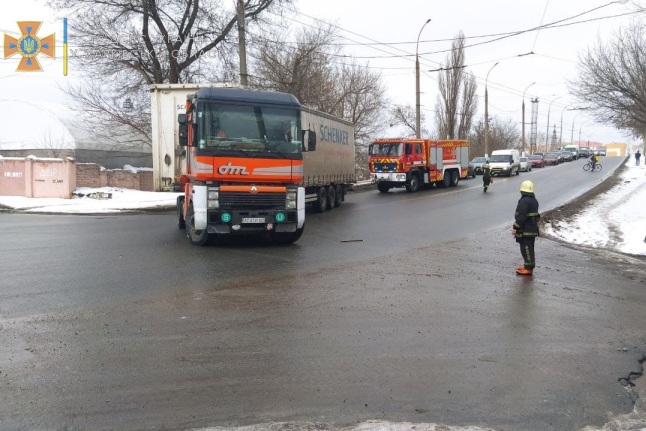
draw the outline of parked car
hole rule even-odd
[[[533,167],[538,168],[542,168],[546,165],[545,164],[544,158],[542,154],[533,154],[529,156],[529,160],[532,166]]]
[[[545,165],[557,165],[560,163],[559,160],[559,156],[557,153],[553,152],[547,152],[549,153],[545,153],[544,158]]]
[[[468,166],[468,168],[467,179],[471,178],[475,178],[476,176],[476,174],[474,168],[470,163]]]
[[[470,162],[469,166],[470,168],[472,167],[475,174],[483,174],[484,165],[488,162],[488,158],[484,157],[476,157]]]
[[[528,157],[520,157],[520,171],[527,172],[531,171],[532,167],[532,163],[530,162]]]
[[[573,160],[573,157],[571,152],[567,150],[563,150],[562,152],[561,150],[562,157],[564,162],[569,162]]]

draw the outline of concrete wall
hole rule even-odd
[[[74,160],[69,158],[64,159],[10,158],[0,158],[0,194],[6,196],[20,196],[36,198],[50,197],[55,198],[72,198],[72,192],[76,189],[76,173]]]

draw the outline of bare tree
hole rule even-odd
[[[71,142],[66,141],[64,134],[55,135],[55,134],[50,127],[49,127],[41,131],[41,136],[39,139],[39,144],[44,152],[43,156],[48,157],[61,158],[67,156],[73,156],[73,146]]]
[[[396,105],[389,110],[390,125],[393,126],[397,125],[399,126],[403,126],[404,130],[404,137],[416,137],[416,111],[411,105]],[[424,112],[420,113],[421,136],[428,136],[431,134],[425,126],[425,117]]]
[[[339,62],[339,48],[333,43],[337,37],[332,26],[323,24],[315,28],[305,28],[298,30],[293,38],[288,32],[275,32],[269,37],[254,41],[250,54],[253,60],[251,84],[259,88],[288,92],[295,95],[302,104],[346,120],[354,124],[356,148],[355,159],[360,175],[363,170],[367,169],[367,156],[366,147],[372,138],[381,132],[387,124],[384,115],[387,101],[380,75],[370,71],[367,66],[361,65],[354,61]]]
[[[445,65],[439,73],[438,78],[439,95],[436,104],[436,119],[438,135],[442,139],[466,138],[471,127],[474,115],[477,108],[477,101],[475,94],[477,87],[474,76],[465,72],[465,55],[464,51],[465,35],[461,32],[454,39],[452,45],[452,51],[448,54]]]
[[[599,40],[597,45],[589,49],[579,57],[579,76],[577,81],[570,83],[570,90],[585,106],[598,122],[622,129],[637,137],[646,135],[646,28],[642,22],[635,22],[627,28],[619,31],[609,41]]]
[[[520,149],[520,132],[516,123],[511,119],[504,120],[497,117],[491,117],[489,127],[489,147],[490,151],[501,149]],[[484,137],[485,129],[484,120],[480,119],[474,126],[469,136],[470,146],[470,151],[472,156],[484,155]]]
[[[50,5],[70,18],[71,68],[81,71],[85,76],[101,80],[101,85],[94,84],[68,89],[80,111],[89,110],[95,117],[100,115],[102,128],[108,133],[113,127],[126,128],[134,127],[134,134],[149,138],[150,122],[149,104],[137,105],[137,115],[115,109],[115,101],[144,97],[150,84],[208,81],[235,80],[235,56],[237,41],[230,33],[236,28],[235,2],[227,7],[219,0],[50,0]],[[243,0],[246,19],[257,17],[274,4],[290,3],[292,0]]]

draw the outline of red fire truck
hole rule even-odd
[[[441,187],[456,186],[461,178],[468,178],[469,142],[465,140],[439,140],[400,138],[391,139],[377,139],[369,147],[371,179],[376,183],[379,191],[385,193],[396,187],[405,187],[407,191],[412,193],[417,191],[424,185],[436,184]]]

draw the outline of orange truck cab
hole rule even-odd
[[[184,91],[185,111],[176,114],[176,148],[162,142],[173,130],[153,118],[153,129],[159,130],[158,148],[153,150],[161,172],[154,177],[167,181],[173,177],[177,178],[173,187],[184,191],[177,199],[177,213],[178,227],[186,229],[187,236],[193,244],[202,245],[219,236],[266,233],[277,243],[291,243],[298,240],[304,231],[306,202],[318,203],[321,210],[337,206],[354,180],[354,134],[352,125],[301,106],[295,96],[285,93],[254,90],[242,87],[218,86],[197,86],[190,93],[181,88],[153,88],[153,115],[166,119],[165,113],[180,110],[179,102],[167,103],[168,93]]]

